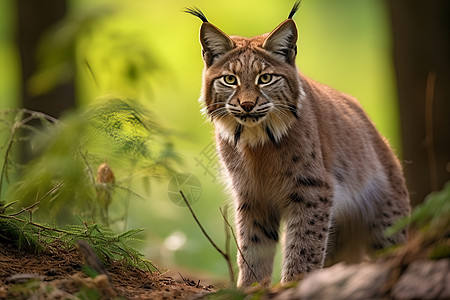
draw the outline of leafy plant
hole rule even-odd
[[[33,207],[29,207],[15,211],[11,208],[18,203],[1,204],[0,209],[0,239],[16,243],[19,248],[24,248],[34,252],[38,252],[49,247],[56,242],[61,243],[67,246],[74,246],[77,240],[86,240],[93,248],[99,258],[106,263],[113,261],[119,261],[132,266],[152,272],[159,270],[140,253],[131,246],[129,242],[142,242],[135,236],[144,230],[142,229],[133,229],[117,234],[110,229],[99,224],[87,222],[79,218],[80,225],[68,225],[66,229],[59,228],[55,225],[50,225],[36,222],[32,220],[32,211]],[[30,217],[23,216],[28,214]]]
[[[450,222],[450,182],[447,182],[442,190],[431,193],[425,198],[424,202],[416,207],[410,216],[402,219],[388,230],[387,235],[391,235],[395,233],[408,225],[410,225],[417,229],[428,231],[432,230],[433,232],[440,231],[439,235],[444,234],[449,234]]]
[[[427,258],[430,259],[450,258],[450,182],[447,182],[442,190],[434,192],[428,195],[423,203],[415,208],[410,217],[401,219],[398,223],[393,226],[387,231],[387,235],[391,235],[404,228],[409,225],[413,233],[407,245],[399,250],[399,255],[406,263],[414,260]]]
[[[3,161],[0,176],[0,196],[2,194],[5,181],[9,182],[10,172],[14,169],[20,169],[20,165],[15,162],[11,154],[14,150],[14,146],[20,142],[27,142],[30,140],[20,132],[23,131],[35,132],[38,130],[35,123],[39,123],[40,126],[44,128],[52,124],[56,125],[59,121],[46,114],[26,109],[12,109],[0,111],[0,121],[2,132],[10,132],[0,149],[0,153],[2,153]],[[15,158],[17,159],[17,154]]]
[[[127,204],[130,198],[146,198],[131,188],[136,180],[141,183],[144,191],[149,192],[151,178],[157,179],[173,172],[175,166],[180,160],[173,148],[168,131],[160,127],[155,121],[155,117],[137,102],[115,98],[103,98],[87,108],[84,112],[72,114],[53,124],[48,122],[40,128],[33,128],[35,134],[29,145],[35,159],[28,164],[20,167],[21,172],[16,172],[20,179],[15,181],[10,180],[8,175],[12,166],[19,166],[12,162],[10,150],[18,140],[16,131],[12,131],[11,136],[4,145],[6,149],[2,177],[10,186],[7,197],[11,201],[19,201],[25,208],[37,202],[39,210],[34,215],[40,218],[49,216],[68,222],[74,221],[74,213],[91,220],[98,220],[98,215],[104,207],[99,193],[105,186],[104,182],[97,182],[95,174],[98,166],[107,161],[116,179],[107,186],[111,190],[113,199],[123,199],[125,213],[121,218],[126,220]],[[18,110],[11,125],[14,128],[29,127],[25,122],[32,117],[36,118],[44,115],[39,113],[24,116],[24,110]],[[0,189],[3,185],[3,179],[0,183]],[[104,220],[104,224],[108,225],[108,220]]]
[[[134,101],[115,98],[103,98],[81,112],[69,114],[58,121],[44,114],[23,109],[4,111],[0,117],[1,124],[10,130],[2,145],[3,163],[0,176],[0,190],[8,188],[6,195],[0,203],[0,240],[15,244],[20,248],[35,252],[39,252],[52,246],[56,242],[71,247],[79,240],[86,240],[92,247],[98,257],[105,263],[116,261],[142,269],[157,271],[153,264],[131,246],[135,242],[139,242],[138,236],[142,229],[125,230],[118,234],[109,227],[108,207],[111,201],[119,202],[125,207],[122,221],[127,219],[127,201],[138,198],[142,199],[147,196],[137,192],[134,186],[136,180],[142,184],[144,192],[149,190],[149,181],[172,173],[175,167],[180,161],[170,141],[170,133],[158,125],[154,116],[141,105]],[[25,146],[34,158],[25,165],[18,163],[19,157],[13,149]],[[23,139],[19,133],[22,130],[33,131],[33,135]]]

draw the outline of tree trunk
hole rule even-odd
[[[45,33],[65,16],[67,6],[65,0],[17,0],[17,41],[21,59],[22,77],[22,101],[21,106],[25,108],[42,112],[55,117],[59,117],[64,110],[74,107],[75,102],[73,81],[68,82],[58,86],[49,92],[41,95],[29,95],[27,85],[30,78],[35,72],[37,68],[36,53],[40,40]],[[30,156],[23,150],[22,160],[27,160]]]
[[[441,189],[443,184],[450,179],[450,10],[450,0],[429,0],[425,1],[403,0],[388,0],[392,23],[394,59],[397,78],[402,133],[403,155],[405,174],[410,190],[412,204],[416,205],[422,201],[426,195],[435,190]]]

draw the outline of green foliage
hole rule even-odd
[[[92,247],[97,255],[103,262],[107,264],[113,261],[119,261],[125,264],[152,272],[159,270],[140,253],[131,246],[134,243],[142,241],[135,237],[144,229],[132,229],[118,234],[108,228],[96,223],[88,223],[79,218],[81,225],[68,225],[66,229],[62,229],[58,227],[32,221],[31,207],[15,211],[12,208],[13,205],[8,205],[2,204],[0,208],[0,238],[9,242],[15,242],[17,246],[34,252],[38,252],[45,248],[50,247],[53,243],[57,242],[72,248],[78,240],[86,240]],[[29,218],[24,217],[28,212]]]
[[[42,282],[41,280],[36,279],[32,279],[23,283],[17,284],[13,284],[8,287],[10,294],[17,298],[18,299],[28,299],[32,296],[33,296],[46,293],[51,291],[52,288],[47,286],[43,287]]]
[[[203,298],[209,300],[238,300],[249,299],[247,294],[242,291],[235,289],[223,289],[218,291],[204,296]]]
[[[35,133],[37,130],[36,126],[29,125],[38,123],[44,128],[48,126],[52,123],[56,123],[57,120],[45,114],[25,109],[12,109],[10,110],[6,110],[0,111],[0,130],[4,132],[10,132],[4,143],[0,147],[0,152],[3,162],[0,177],[0,196],[2,193],[4,184],[4,180],[9,181],[9,173],[15,169],[20,169],[21,166],[15,162],[11,154],[14,149],[14,145],[20,143],[29,142],[28,133]]]
[[[143,229],[130,229],[118,234],[108,227],[96,222],[99,218],[99,210],[107,210],[107,205],[103,204],[99,192],[106,184],[95,175],[97,167],[106,161],[115,172],[114,177],[118,179],[111,182],[105,187],[111,192],[113,201],[121,203],[126,208],[126,200],[146,197],[133,191],[133,181],[145,182],[148,187],[151,178],[159,178],[173,172],[174,168],[180,161],[170,141],[170,133],[159,126],[154,116],[137,102],[115,98],[103,98],[83,111],[66,116],[59,121],[43,114],[22,109],[3,112],[0,118],[2,125],[10,131],[1,149],[4,158],[0,180],[0,189],[8,187],[7,200],[0,203],[0,239],[15,244],[20,248],[35,252],[41,251],[57,241],[67,246],[74,246],[77,240],[86,240],[92,247],[99,258],[106,264],[112,261],[120,261],[125,264],[152,271],[158,270],[137,251],[131,245],[141,241],[135,237],[141,233]],[[11,150],[20,145],[28,147],[34,159],[24,165],[17,163],[18,157]],[[32,131],[34,135],[26,135],[23,140],[20,130]],[[127,219],[126,209],[121,219]],[[39,120],[32,127],[29,122]],[[107,219],[104,225],[110,225]],[[46,224],[50,220],[53,225]],[[64,230],[61,224],[66,224]]]
[[[84,274],[85,274],[89,277],[91,278],[95,278],[96,276],[100,275],[96,270],[88,265],[83,265],[82,269]]]
[[[450,182],[447,182],[442,190],[434,192],[428,195],[422,204],[418,205],[414,210],[410,216],[402,219],[393,226],[387,231],[387,235],[391,235],[397,232],[406,226],[410,225],[417,229],[428,231],[438,232],[441,231],[440,234],[449,234],[450,222]]]
[[[410,217],[401,219],[398,223],[393,226],[387,231],[387,235],[393,234],[405,227],[409,225],[412,229],[412,240],[406,248],[414,255],[409,254],[409,257],[425,257],[428,259],[433,259],[450,258],[450,182],[447,182],[442,190],[434,192],[428,195],[423,203],[415,208]]]
[[[80,291],[75,294],[75,296],[82,300],[97,300],[102,299],[100,292],[96,289],[95,288],[91,288],[84,286],[83,285],[80,289]]]
[[[8,299],[53,299],[86,300],[113,299],[122,300],[120,299],[126,299],[120,296],[110,297],[103,295],[100,289],[94,283],[81,280],[77,284],[77,288],[79,284],[79,290],[75,294],[71,294],[65,291],[64,284],[68,285],[73,284],[68,282],[60,283],[59,286],[53,281],[48,282],[40,278],[33,278],[26,281],[8,285]]]
[[[36,231],[27,229],[27,222],[22,222],[14,220],[17,213],[19,212],[8,214],[8,217],[3,217],[5,216],[6,206],[2,202],[1,206],[0,223],[0,235],[1,239],[10,242],[15,243],[19,249],[25,249],[31,252],[39,253],[44,248],[40,242]]]
[[[145,197],[129,189],[133,181],[137,180],[149,189],[150,178],[160,178],[173,172],[174,168],[180,161],[172,146],[168,132],[158,125],[153,115],[136,102],[114,98],[100,100],[95,104],[90,106],[83,112],[70,115],[53,124],[47,123],[39,129],[35,128],[36,133],[31,141],[31,146],[35,159],[25,166],[21,166],[23,176],[15,182],[11,182],[7,198],[13,201],[18,200],[25,207],[39,201],[37,217],[48,216],[56,217],[60,220],[73,221],[74,213],[96,221],[99,208],[96,190],[100,183],[96,181],[95,171],[101,163],[108,161],[117,179],[111,188],[115,190],[114,199],[132,199]],[[26,126],[23,111],[18,110],[11,128],[19,128]],[[8,171],[13,164],[9,149],[5,155],[3,178],[8,179]],[[4,147],[11,148],[17,139],[15,130]]]
[[[66,232],[67,236],[61,237],[68,243],[72,244],[75,240],[84,239],[91,244],[96,254],[104,263],[108,263],[112,261],[120,261],[128,265],[134,266],[138,268],[147,270],[152,272],[158,269],[149,261],[143,258],[142,254],[133,248],[131,244],[142,241],[135,236],[144,230],[142,229],[131,229],[119,234],[117,234],[108,228],[96,223],[89,224],[84,221],[82,225],[69,225]]]

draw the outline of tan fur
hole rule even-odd
[[[245,286],[270,279],[276,245],[279,240],[279,227],[283,220],[286,226],[283,250],[282,282],[292,281],[309,272],[340,260],[356,263],[375,249],[406,241],[407,233],[403,231],[391,237],[385,237],[383,232],[398,219],[410,213],[409,200],[400,165],[385,139],[381,136],[355,99],[309,79],[298,72],[295,64],[297,31],[294,21],[288,18],[271,33],[251,38],[233,36],[229,37],[213,25],[205,21],[202,26],[200,36],[205,64],[203,79],[202,102],[216,129],[217,148],[235,200],[236,226],[239,246],[248,264],[238,255],[239,272],[238,286]]]

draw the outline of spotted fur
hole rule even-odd
[[[247,286],[255,282],[269,282],[276,246],[280,239],[280,222],[284,222],[282,282],[292,281],[309,272],[340,260],[351,262],[359,261],[373,250],[406,241],[406,231],[387,238],[383,232],[398,219],[409,214],[409,200],[400,164],[386,141],[378,132],[355,99],[312,80],[299,73],[295,64],[297,35],[297,28],[292,18],[298,7],[297,3],[286,20],[269,33],[250,38],[227,35],[206,20],[205,15],[198,10],[189,12],[203,19],[200,34],[204,64],[202,99],[205,113],[215,125],[217,147],[235,202],[238,243],[244,257],[238,255],[239,273],[238,286]]]

